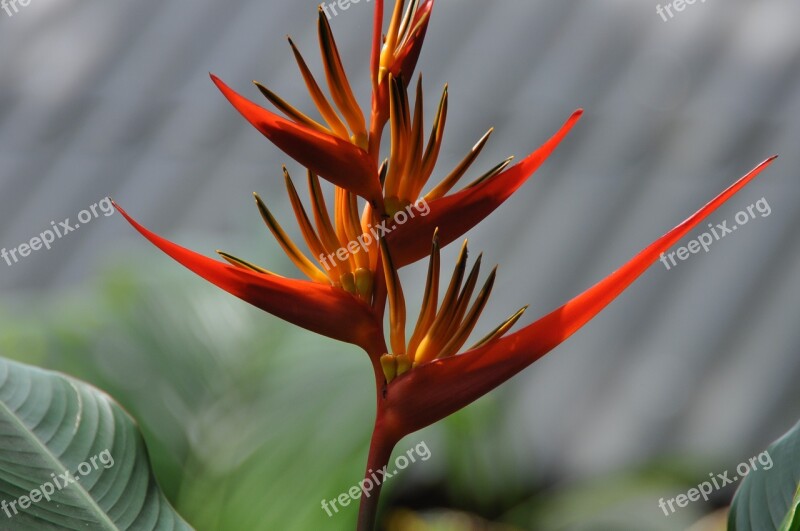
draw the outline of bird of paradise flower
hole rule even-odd
[[[421,75],[413,91],[413,110],[407,82],[412,78],[434,6],[434,0],[396,1],[387,31],[383,33],[384,1],[376,0],[371,59],[372,102],[369,123],[356,101],[326,17],[320,8],[318,19],[319,44],[330,98],[326,96],[294,42],[288,41],[321,121],[306,115],[259,82],[257,88],[285,117],[275,114],[240,96],[212,74],[212,80],[233,106],[272,143],[307,168],[311,215],[307,212],[288,170],[283,170],[287,191],[301,232],[313,261],[293,242],[258,195],[254,198],[263,220],[290,259],[309,280],[290,279],[218,250],[227,263],[213,260],[172,243],[141,226],[117,205],[122,215],[153,244],[193,272],[230,293],[278,317],[316,333],[361,347],[368,354],[375,374],[377,411],[366,470],[383,469],[400,439],[454,413],[508,380],[567,339],[610,303],[670,247],[765,169],[776,157],[764,161],[676,227],[662,236],[610,275],[554,311],[514,333],[507,334],[526,310],[521,308],[473,346],[463,349],[490,297],[496,274],[493,269],[473,300],[480,274],[481,256],[467,274],[467,246],[464,242],[443,297],[440,301],[440,248],[458,239],[496,209],[528,180],[567,135],[583,114],[578,108],[548,141],[514,166],[508,158],[458,191],[453,192],[488,142],[492,129],[482,136],[459,164],[423,195],[437,162],[447,118],[448,88],[444,88],[427,141],[423,126],[423,94]],[[407,311],[397,269],[427,257],[429,264],[421,307],[411,337],[406,337]],[[429,215],[416,217],[379,239],[363,237],[405,208],[421,200],[428,202]],[[362,496],[357,529],[365,531],[374,527],[380,490],[380,485],[368,496]],[[354,241],[370,242],[363,250],[322,269],[319,260]],[[332,217],[320,184],[320,176],[334,185]],[[388,123],[390,134],[389,156],[381,162],[381,138]],[[383,323],[388,312],[388,346]]]

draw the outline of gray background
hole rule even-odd
[[[769,155],[780,153],[778,162],[709,220],[720,223],[764,196],[773,211],[669,271],[658,263],[588,327],[510,384],[517,447],[549,472],[568,477],[598,473],[660,456],[689,455],[709,459],[709,472],[735,465],[761,450],[800,417],[799,243],[800,91],[800,4],[791,0],[698,2],[666,23],[656,14],[654,2],[592,1],[438,0],[421,61],[430,114],[444,82],[450,83],[450,115],[437,177],[446,174],[490,125],[497,129],[478,166],[485,169],[512,153],[521,157],[544,141],[577,106],[587,114],[548,163],[506,204],[470,234],[471,247],[502,267],[479,333],[523,305],[531,304],[525,324],[599,280]],[[266,142],[223,99],[206,76],[210,70],[257,102],[256,78],[305,110],[310,106],[283,35],[290,33],[314,69],[319,68],[312,1],[206,0],[116,2],[35,0],[11,19],[0,11],[0,247],[14,247],[109,194],[149,228],[208,255],[220,247],[286,274],[294,274],[262,226],[249,194],[258,190],[297,237],[280,175],[280,163],[302,176],[300,167]],[[43,305],[93,278],[107,263],[157,253],[117,215],[101,218],[10,268],[0,261],[0,286],[5,302],[34,298]],[[330,21],[360,101],[368,102],[368,48],[372,9],[364,0]],[[409,285],[423,278],[419,266],[403,274]],[[163,259],[152,263],[165,268],[177,267]]]

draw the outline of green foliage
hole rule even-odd
[[[800,504],[800,441],[800,422],[795,427],[768,448],[773,465],[769,470],[762,469],[749,474],[741,484],[735,496],[731,509],[728,527],[728,531],[797,531],[800,527],[800,512],[797,508]]]
[[[191,529],[172,509],[157,484],[151,471],[143,441],[132,419],[105,394],[90,386],[74,379],[0,358],[0,499],[3,503],[0,521],[11,520],[10,528],[0,522],[0,528],[18,531],[64,530],[100,530],[135,529],[145,531],[170,531]]]

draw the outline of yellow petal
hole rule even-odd
[[[328,276],[316,267],[297,247],[286,234],[258,195],[254,194],[257,206],[266,224],[287,255],[298,268],[311,279],[317,282],[328,284],[330,283]]]
[[[332,134],[331,130],[320,124],[297,109],[274,93],[258,81],[253,82],[261,92],[273,105],[287,116],[295,121],[324,134]]]
[[[268,275],[279,276],[267,270],[242,259],[234,256],[222,251],[218,250],[216,252],[224,259],[231,264],[240,268],[249,270]]]
[[[419,317],[415,329],[409,342],[408,353],[412,363],[415,359],[415,354],[420,343],[427,333],[434,320],[437,311],[440,268],[440,249],[437,228],[434,232],[426,283]]]
[[[380,243],[381,247],[383,265],[390,311],[390,342],[393,353],[397,355],[406,353],[405,331],[406,319],[406,311],[404,298],[397,271],[392,262],[390,254],[385,239],[381,239]]]
[[[336,136],[349,141],[349,136],[347,129],[326,98],[308,67],[305,61],[290,37],[289,42],[297,63],[313,101],[324,119],[332,129]]]
[[[528,308],[528,305],[519,310],[496,328],[467,350],[473,350],[485,345],[494,340],[504,335],[515,324]]]
[[[468,314],[455,332],[451,336],[449,340],[439,352],[438,357],[448,357],[456,354],[466,341],[474,328],[487,302],[492,290],[496,276],[496,267],[490,274],[472,306]]]
[[[345,118],[354,136],[353,142],[363,149],[367,149],[367,136],[365,119],[348,81],[327,17],[320,6],[318,10],[319,30],[319,40],[328,83],[333,99]]]
[[[475,145],[462,161],[457,165],[455,169],[434,188],[425,195],[425,200],[429,202],[444,196],[453,188],[475,161],[485,146],[494,129],[492,127]]]

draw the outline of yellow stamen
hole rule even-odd
[[[444,335],[450,326],[452,317],[456,309],[456,304],[465,272],[467,256],[467,241],[463,245],[447,291],[433,323],[422,340],[414,356],[414,363],[417,364],[432,360],[437,356],[438,350],[446,339]]]
[[[468,350],[473,350],[481,347],[502,336],[517,322],[527,309],[528,305],[519,310],[491,332],[484,337],[470,348]]]
[[[356,290],[359,296],[366,301],[370,302],[374,285],[374,276],[372,272],[369,268],[359,267],[355,273],[355,280]]]
[[[220,250],[215,251],[224,259],[231,264],[240,268],[245,269],[264,274],[274,276],[280,276],[267,270],[240,258],[234,256]]]
[[[346,120],[354,136],[353,143],[364,149],[367,149],[367,136],[365,118],[349,84],[327,17],[320,6],[318,10],[319,14],[319,40],[328,84],[333,98]]]
[[[429,192],[425,196],[425,201],[432,201],[446,195],[457,183],[476,160],[485,146],[494,129],[492,127],[475,145],[467,155],[456,167],[451,173]]]
[[[406,311],[404,298],[398,275],[391,258],[388,247],[385,239],[381,239],[380,243],[390,311],[390,342],[393,353],[397,355],[406,353],[405,331],[406,317]]]
[[[322,193],[319,178],[308,170],[307,177],[313,212],[318,233],[321,241],[329,253],[333,255],[332,258],[336,258],[334,253],[338,250],[341,245],[334,229],[329,215],[324,197]],[[341,265],[349,272],[349,265],[346,261],[341,264],[336,260],[337,265]]]
[[[305,241],[315,259],[322,265],[324,265],[319,257],[327,254],[326,250],[319,239],[304,208],[288,171],[284,165],[283,169],[285,181],[291,204]],[[329,278],[332,275],[328,274]]]
[[[374,222],[376,222],[373,217],[375,213],[371,205],[367,203],[363,210],[360,221],[362,235],[364,235],[364,241],[370,240],[369,241],[367,246],[369,250],[368,254],[369,258],[368,267],[371,271],[377,271],[377,262],[379,253],[377,252],[378,244],[375,234],[371,230]]]
[[[437,357],[441,358],[451,356],[456,354],[466,341],[473,330],[487,302],[492,290],[496,276],[496,272],[497,268],[495,267],[488,277],[481,291],[478,295],[467,316],[461,323],[457,330],[451,335],[449,340],[442,348]]]
[[[412,363],[407,355],[402,354],[397,356],[396,355],[397,377],[409,371],[412,367]]]
[[[449,320],[450,323],[443,335],[446,338],[451,337],[459,327],[466,312],[479,276],[482,259],[482,253],[478,257],[471,270],[455,304],[455,308]]]
[[[288,117],[316,131],[327,134],[332,134],[332,131],[306,115],[284,100],[270,90],[258,81],[254,81],[254,83],[264,96],[278,109]]]
[[[427,332],[433,322],[437,311],[440,268],[440,251],[438,233],[438,227],[434,233],[425,288],[419,316],[415,329],[409,342],[408,352],[412,362],[415,360],[415,354],[421,341]]]
[[[497,175],[505,170],[510,164],[515,157],[511,156],[506,159],[491,169],[483,175],[477,179],[466,186],[465,188],[470,188],[476,186],[489,179]]]
[[[397,376],[397,361],[394,355],[388,354],[383,354],[380,359],[381,366],[388,384]]]
[[[311,279],[321,283],[330,284],[329,278],[310,261],[297,247],[286,234],[280,226],[259,196],[254,193],[255,200],[263,219],[270,230],[287,255],[299,269]]]
[[[395,6],[391,20],[387,31],[383,48],[381,52],[380,60],[380,64],[383,68],[388,69],[394,61],[399,37],[399,30],[402,23],[402,19],[404,0],[397,0]]]
[[[365,241],[363,238],[359,239],[362,235],[360,221],[358,211],[358,200],[355,194],[348,192],[345,199],[346,203],[346,210],[345,214],[346,230],[348,237],[347,247],[353,256],[356,268],[369,268],[369,246],[365,249],[361,246],[360,242]],[[355,251],[350,251],[351,246],[353,246],[353,241],[356,244]]]
[[[408,129],[408,108],[405,89],[401,79],[392,77],[390,81],[391,92],[390,103],[390,126],[391,136],[390,159],[388,170],[385,180],[384,187],[386,197],[398,197],[399,189],[404,170],[408,162],[406,146],[406,141]]]
[[[422,76],[420,75],[417,83],[415,103],[413,122],[411,128],[409,136],[409,152],[407,156],[408,162],[405,173],[399,188],[399,197],[412,201],[417,198],[421,189],[424,185],[423,176],[420,170],[422,162],[423,144],[423,115],[424,107],[422,85]]]
[[[340,243],[345,243],[349,241],[349,236],[346,231],[345,215],[346,195],[346,190],[335,186],[334,193],[334,226],[337,239]]]
[[[349,293],[356,294],[357,292],[357,288],[354,274],[350,272],[347,272],[341,275],[340,280],[342,288]]]
[[[308,67],[305,61],[290,37],[289,42],[300,70],[313,101],[317,107],[323,118],[331,128],[336,136],[349,141],[349,136],[347,129],[326,98]]]
[[[422,186],[428,180],[433,171],[433,169],[438,158],[443,138],[447,115],[448,103],[448,85],[445,85],[431,133],[422,162]]]

